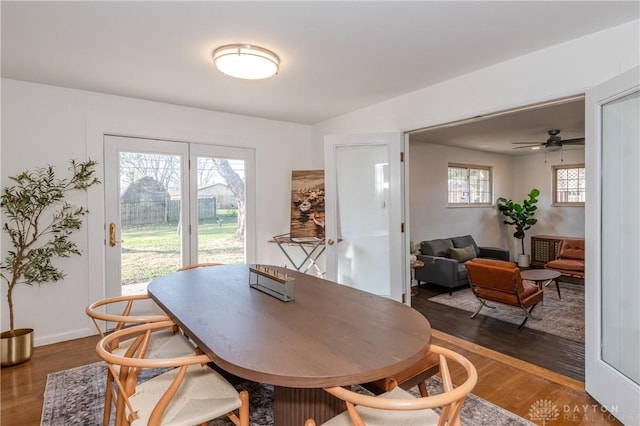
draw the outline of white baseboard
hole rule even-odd
[[[98,334],[94,328],[86,327],[62,333],[46,335],[39,335],[37,329],[35,330],[34,347],[42,346],[55,343],[89,336]]]

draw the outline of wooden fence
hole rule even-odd
[[[165,224],[177,224],[180,220],[180,200],[170,200],[168,203],[164,202],[145,202],[125,203],[121,204],[121,226],[124,228],[150,225]],[[198,199],[198,216],[200,221],[203,221],[215,219],[217,215],[216,202],[215,198]]]

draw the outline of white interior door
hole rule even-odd
[[[587,133],[586,156],[587,177],[586,232],[586,356],[586,390],[625,425],[640,425],[640,288],[639,284],[640,270],[640,220],[638,214],[640,208],[640,69],[636,68],[587,92],[586,103]]]
[[[404,135],[400,133],[351,135],[330,135],[325,137],[325,151],[326,267],[328,279],[366,291],[401,301],[406,291],[405,244],[403,231],[403,194],[402,190],[403,166],[401,159],[401,148],[404,142]]]

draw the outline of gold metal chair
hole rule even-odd
[[[379,426],[384,425],[393,426],[402,425],[406,426],[449,425],[460,425],[460,412],[465,398],[475,386],[478,378],[476,369],[465,357],[450,350],[432,344],[429,352],[439,354],[440,373],[444,391],[438,394],[416,398],[395,384],[391,390],[378,396],[373,396],[361,394],[342,387],[325,388],[325,391],[336,397],[345,401],[348,410],[322,424],[326,426]],[[450,360],[463,367],[467,374],[466,380],[454,388],[449,368]],[[304,426],[315,426],[313,419],[308,419]],[[440,415],[432,409],[441,406]]]
[[[152,307],[158,307],[147,295],[131,295],[129,296],[119,296],[100,300],[89,305],[85,311],[92,320],[101,338],[105,338],[106,332],[116,332],[130,325],[164,321],[169,319],[163,312],[149,315],[137,315],[133,314],[134,305],[138,303],[150,302]],[[148,350],[148,357],[162,358],[194,354],[194,346],[183,336],[179,333],[177,327],[171,330],[164,330],[156,335]],[[103,425],[107,426],[110,422],[112,403],[112,391],[114,378],[110,370],[107,373],[105,391],[105,402],[103,416]],[[133,339],[120,340],[112,343],[113,352],[117,354],[124,354],[131,346]],[[104,329],[99,323],[105,321]],[[107,310],[120,313],[107,313]]]
[[[125,425],[190,425],[207,424],[208,421],[226,415],[236,426],[249,426],[249,408],[248,395],[246,391],[239,392],[220,375],[207,366],[209,359],[207,355],[195,355],[152,359],[148,357],[149,348],[158,333],[168,330],[173,330],[175,323],[170,320],[133,326],[117,331],[102,338],[97,346],[97,353],[107,364],[116,384],[111,391],[118,394],[117,400],[122,402],[117,409],[116,426]],[[142,383],[137,383],[140,370],[149,369],[168,368],[170,369]],[[125,354],[116,354],[113,349],[120,341],[134,340]]]

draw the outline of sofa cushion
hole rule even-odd
[[[471,235],[467,235],[463,236],[450,238],[454,248],[462,248],[470,246],[470,245],[474,247],[475,253],[476,253],[474,257],[478,257],[480,254],[480,250],[475,241]]]
[[[459,263],[458,266],[458,271],[457,276],[458,282],[464,282],[468,281],[468,273],[464,263]]]
[[[580,260],[568,259],[557,259],[546,263],[545,267],[556,269],[566,270],[571,271],[584,271],[585,268],[584,261]]]
[[[571,259],[584,260],[585,254],[584,244],[584,240],[570,240],[566,239],[568,240],[563,240],[557,257],[564,259]]]
[[[449,239],[434,239],[436,240],[422,241],[421,244],[421,253],[425,255],[435,256],[442,257],[448,257],[448,249],[454,247],[452,241]]]
[[[515,306],[518,306],[518,301],[517,297],[513,291],[510,292],[506,291],[483,287],[475,287],[473,290],[477,296],[481,298]]]
[[[456,260],[460,263],[463,263],[467,261],[476,257],[476,253],[475,248],[471,245],[463,248],[449,248],[448,251],[449,257]]]

